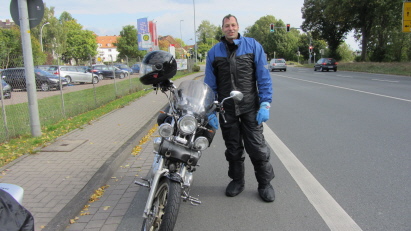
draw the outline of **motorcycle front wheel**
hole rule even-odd
[[[148,217],[144,219],[142,227],[142,231],[172,231],[174,228],[176,222],[181,200],[181,193],[182,191],[180,183],[171,180],[166,177],[164,177],[160,182],[156,190],[152,206],[149,213]]]

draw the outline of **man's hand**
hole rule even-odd
[[[262,124],[260,123],[267,121],[269,118],[269,112],[270,104],[267,102],[263,102],[260,104],[260,108],[258,112],[256,120],[257,120],[258,124]]]
[[[216,113],[213,113],[208,116],[209,125],[216,130],[218,129],[219,125],[218,119],[216,115]]]

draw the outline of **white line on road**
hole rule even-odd
[[[310,202],[320,215],[331,230],[352,231],[360,231],[362,230],[356,223],[334,199],[322,186],[315,178],[295,156],[270,128],[264,123],[264,135],[267,142],[271,147],[299,186]]]
[[[399,81],[386,80],[380,79],[373,79],[371,80],[378,81],[387,82],[398,83]]]
[[[302,81],[318,84],[326,86],[328,86],[343,89],[353,91],[367,94],[384,97],[399,100],[409,102],[411,102],[411,100],[400,98],[395,97],[391,96],[385,95],[369,92],[359,90],[343,87],[318,82],[301,79],[287,76],[280,75],[276,75],[280,77],[292,79]]]

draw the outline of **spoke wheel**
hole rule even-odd
[[[163,178],[160,182],[156,191],[154,198],[153,204],[151,208],[149,216],[143,221],[142,231],[155,231],[159,230],[164,231],[173,231],[177,218],[179,208],[181,200],[181,187],[179,182],[172,181],[167,178]]]

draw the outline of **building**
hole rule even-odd
[[[11,27],[15,25],[15,24],[12,20],[8,19],[4,19],[6,20],[0,20],[0,28],[6,29],[10,29]]]
[[[98,47],[97,49],[98,53],[96,59],[96,63],[111,62],[116,62],[119,53],[117,50],[117,45],[116,47],[117,39],[121,36],[97,36],[96,38]]]
[[[187,52],[172,36],[168,35],[166,36],[159,36],[158,41],[159,39],[159,45],[161,49],[167,48],[171,46],[173,46],[175,49],[176,54],[176,58],[181,59],[186,57],[187,53]]]

